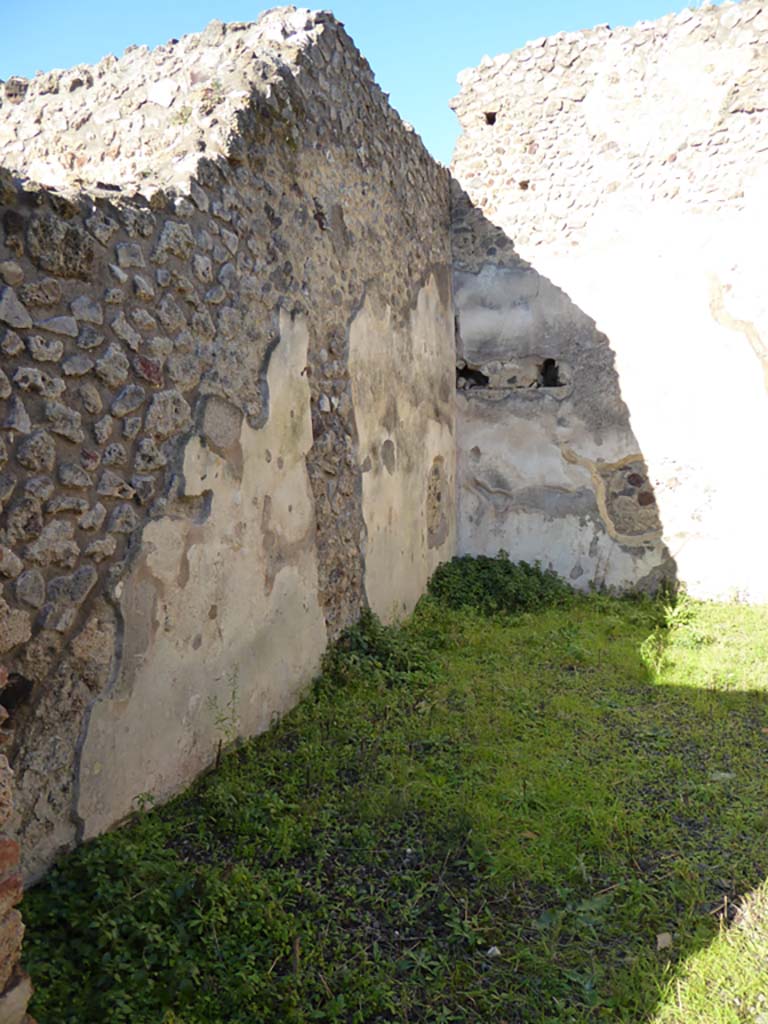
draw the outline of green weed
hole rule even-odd
[[[269,733],[223,757],[220,768],[167,806],[139,815],[131,825],[87,844],[64,859],[26,899],[27,965],[37,985],[32,1011],[40,1023],[231,1024],[282,1022],[468,1022],[548,1024],[755,1024],[766,1011],[768,832],[766,765],[768,758],[768,608],[575,595],[551,575],[501,559],[457,560],[440,570],[411,620],[391,628],[367,614],[325,657],[322,675],[303,702]]]

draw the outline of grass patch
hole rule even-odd
[[[107,1021],[117,1024],[234,1024],[260,1022],[477,1022],[543,1024],[596,1021],[709,1024],[768,1020],[768,894],[763,884],[768,874],[768,609],[571,595],[536,570],[520,570],[500,605],[516,613],[483,614],[459,597],[467,576],[446,568],[407,624],[387,629],[368,616],[327,656],[322,676],[302,704],[272,731],[225,757],[220,768],[175,801],[73,852],[26,898],[26,963],[38,987],[32,1010],[42,1024]]]

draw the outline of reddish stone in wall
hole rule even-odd
[[[10,910],[0,922],[0,990],[4,989],[19,962],[24,932],[24,927],[20,913],[16,910]]]
[[[23,884],[21,874],[18,872],[0,883],[0,917],[21,901],[23,894]]]
[[[12,793],[12,778],[13,774],[11,770],[6,756],[0,753],[0,827],[2,827],[9,818],[13,808]]]
[[[20,856],[20,848],[17,841],[6,836],[0,836],[0,878],[3,878],[12,871],[17,868]]]

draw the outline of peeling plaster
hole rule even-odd
[[[238,441],[243,463],[233,465],[195,434],[188,442],[183,456],[184,497],[210,495],[210,515],[200,524],[169,516],[150,522],[144,531],[141,550],[117,597],[124,622],[125,645],[114,686],[91,708],[82,745],[76,809],[86,839],[131,813],[140,794],[150,792],[161,801],[181,789],[214,760],[222,736],[221,715],[230,713],[242,738],[262,731],[292,706],[317,671],[327,638],[318,592],[313,501],[304,459],[312,444],[309,383],[302,373],[307,361],[308,333],[304,321],[280,314],[280,343],[272,354],[267,377],[270,395],[269,418],[258,431],[243,421]]]

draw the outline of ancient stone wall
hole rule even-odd
[[[325,645],[368,604],[385,617],[411,609],[434,567],[454,552],[454,344],[450,270],[449,177],[391,108],[353,44],[333,17],[284,7],[251,24],[219,25],[150,52],[138,48],[94,66],[7,82],[0,117],[0,294],[2,513],[0,644],[9,675],[2,699],[11,715],[16,814],[27,877],[36,878],[60,851],[123,820],[145,794],[164,800],[212,763],[221,744],[261,731],[291,706],[316,672]]]
[[[764,286],[764,242],[768,221],[768,9],[757,0],[700,8],[629,28],[600,28],[536,41],[460,74],[461,93],[453,103],[463,128],[452,165],[457,182],[454,209],[455,296],[459,326],[459,544],[461,551],[495,553],[499,549],[548,564],[578,585],[644,586],[673,575],[697,595],[768,599],[768,550],[763,540],[768,481],[754,460],[768,429],[768,294]]]

